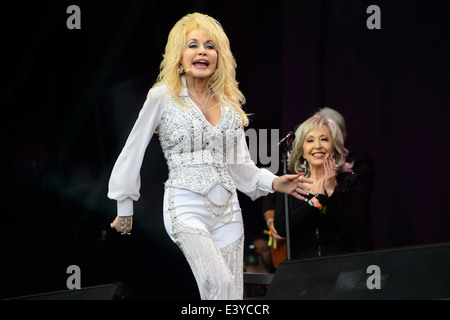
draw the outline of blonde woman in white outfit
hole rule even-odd
[[[306,192],[297,175],[276,176],[267,170],[258,168],[250,158],[243,129],[249,121],[241,106],[246,101],[238,87],[235,77],[236,63],[231,52],[228,39],[219,23],[207,15],[195,13],[187,15],[175,24],[169,35],[158,80],[149,93],[137,120],[115,164],[110,178],[108,197],[117,201],[118,215],[110,226],[123,234],[129,234],[132,227],[133,203],[140,198],[140,170],[148,143],[156,130],[169,170],[169,177],[165,183],[164,206],[164,222],[168,234],[183,252],[194,274],[202,299],[243,299],[243,246],[244,234],[242,216],[236,192],[239,190],[253,199],[275,191],[287,193],[302,199]]]

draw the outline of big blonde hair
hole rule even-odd
[[[236,79],[236,70],[237,64],[231,51],[229,40],[219,22],[213,18],[207,15],[199,13],[192,13],[185,16],[178,21],[171,30],[169,34],[162,61],[160,65],[160,73],[154,86],[166,85],[173,98],[182,103],[179,98],[179,94],[183,84],[178,70],[180,66],[180,61],[186,46],[186,35],[194,30],[201,30],[213,40],[218,56],[217,68],[209,80],[208,85],[212,93],[212,97],[216,98],[219,106],[224,103],[229,104],[235,108],[242,118],[244,127],[248,125],[248,119],[247,114],[243,111],[242,106],[246,101],[245,97],[239,89]]]
[[[310,173],[307,166],[304,165],[303,146],[306,137],[309,132],[324,125],[329,129],[331,136],[333,147],[334,156],[338,172],[347,172],[352,171],[353,163],[345,161],[349,152],[345,146],[342,132],[335,120],[318,115],[316,115],[309,118],[298,127],[295,132],[295,138],[292,145],[292,150],[289,155],[288,166],[289,171],[296,173],[304,172],[306,177],[308,177]]]

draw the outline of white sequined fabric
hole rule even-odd
[[[210,124],[198,108],[192,104],[189,98],[185,97],[183,102],[192,107],[187,107],[176,103],[173,99],[168,102],[165,114],[159,126],[159,138],[169,170],[169,176],[164,187],[175,187],[184,188],[205,195],[214,185],[219,184],[232,193],[236,190],[235,183],[228,171],[228,162],[233,162],[234,158],[229,156],[233,153],[239,137],[243,134],[242,119],[236,111],[231,106],[223,106],[221,120],[215,127]]]

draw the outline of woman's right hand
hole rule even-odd
[[[280,236],[277,232],[277,231],[274,226],[273,219],[272,220],[268,225],[269,230],[271,233],[271,234],[277,242],[280,241],[284,241],[285,239],[285,238]]]
[[[121,235],[130,235],[130,232],[132,228],[132,216],[117,216],[114,221],[110,224],[111,228],[116,229],[116,231],[121,233]]]

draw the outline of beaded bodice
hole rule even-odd
[[[223,104],[221,111],[221,120],[216,126],[212,126],[188,97],[180,97],[187,106],[181,105],[171,98],[167,103],[167,107],[161,120],[158,131],[161,146],[168,165],[169,173],[168,179],[165,183],[165,187],[173,187],[184,188],[204,195],[213,187],[218,184],[231,192],[235,192],[236,186],[228,171],[228,164],[230,159],[239,137],[243,133],[242,119],[234,108]]]

